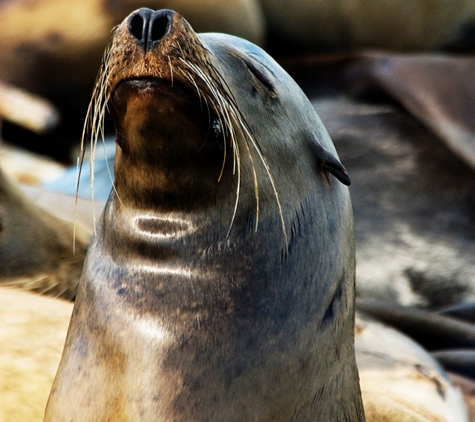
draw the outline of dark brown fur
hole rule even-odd
[[[73,253],[73,224],[59,219],[36,205],[21,193],[18,187],[13,184],[0,169],[0,285],[9,286],[54,296],[71,299],[75,296],[89,239],[88,235],[78,226],[76,240],[76,251]]]

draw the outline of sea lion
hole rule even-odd
[[[453,387],[450,379],[437,362],[423,349],[408,337],[358,312],[356,322],[355,348],[365,413],[368,422],[468,422],[467,411],[463,396],[458,388]]]
[[[18,125],[40,134],[44,134],[53,129],[59,122],[59,114],[53,105],[46,101],[22,90],[1,82],[0,80],[0,122],[4,119],[9,120]]]
[[[357,264],[357,297],[435,310],[440,308],[475,300],[475,179],[473,169],[460,159],[429,130],[404,111],[390,103],[386,95],[368,91],[365,96],[353,97],[344,88],[344,75],[331,66],[324,69],[307,69],[309,79],[297,78],[308,95],[338,148],[339,154],[352,177],[352,201],[354,210]]]
[[[129,15],[117,29],[105,57],[86,124],[93,138],[99,133],[106,105],[112,112],[116,129],[115,184],[88,252],[61,362],[47,406],[45,421],[115,420],[220,421],[364,421],[354,349],[354,249],[352,212],[348,189],[349,179],[337,158],[335,148],[310,102],[293,80],[263,50],[244,40],[224,34],[196,34],[179,13],[141,9]]]
[[[471,77],[475,71],[475,58],[468,56],[451,56],[440,54],[420,54],[416,55],[367,52],[354,55],[354,60],[348,60],[347,75],[347,84],[353,92],[363,92],[383,93],[396,101],[446,143],[447,147],[473,168],[475,168],[475,124],[472,117],[473,99],[475,95],[475,86]]]
[[[0,421],[11,422],[40,422],[44,416],[44,410],[48,396],[60,359],[73,306],[71,302],[43,296],[27,292],[0,287]]]
[[[38,206],[25,195],[0,169],[0,285],[11,286],[54,296],[71,299],[75,296],[89,240],[89,234],[78,224],[76,230],[76,249],[73,248],[74,232],[73,223],[61,219]],[[61,207],[56,203],[54,213]],[[75,211],[73,206],[70,210]]]
[[[293,48],[303,48],[314,51],[318,48],[336,49],[377,48],[405,50],[421,50],[447,48],[467,48],[473,51],[473,28],[475,20],[475,2],[471,0],[416,0],[409,2],[403,2],[396,0],[336,0],[260,0],[269,30],[269,36],[272,41],[276,39]],[[281,48],[279,42],[276,48]]]

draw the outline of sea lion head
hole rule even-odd
[[[244,201],[243,196],[251,197],[258,225],[259,202],[267,200],[258,184],[267,182],[273,185],[270,194],[274,202],[280,202],[276,186],[289,184],[289,169],[297,170],[295,177],[300,177],[303,165],[301,146],[314,153],[316,144],[335,152],[332,143],[305,95],[285,71],[259,47],[240,38],[222,34],[196,34],[187,22],[177,13],[167,10],[140,9],[129,16],[116,30],[105,58],[94,97],[100,107],[90,109],[89,120],[92,131],[97,130],[103,115],[102,106],[111,103],[115,122],[118,147],[116,161],[116,191],[122,202],[133,196],[148,196],[156,206],[160,196],[168,195],[161,205],[171,207],[205,201],[207,196],[214,197],[218,185],[235,197],[234,207]],[[334,174],[348,185],[349,181],[341,166],[333,166]],[[124,165],[138,169],[132,175],[119,169]],[[295,112],[303,109],[312,109],[310,113]],[[227,183],[234,184],[235,189],[229,189]],[[313,171],[319,164],[313,160]],[[182,203],[170,201],[171,196]],[[242,192],[247,186],[251,192]]]
[[[349,179],[316,112],[296,83],[262,50],[245,40],[222,34],[196,34],[180,14],[167,10],[141,9],[131,14],[116,30],[104,60],[86,124],[86,137],[99,135],[106,107],[112,111],[116,132],[115,185],[88,253],[63,358],[49,401],[46,420],[55,420],[79,412],[86,419],[117,420],[130,419],[267,421],[310,420],[363,420],[353,342],[354,312],[354,247],[351,205],[347,186]],[[61,403],[75,403],[68,410]]]

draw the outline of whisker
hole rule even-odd
[[[178,42],[172,47],[176,50],[174,56],[167,55],[165,59],[168,63],[171,86],[173,86],[178,78],[187,82],[196,92],[203,113],[203,102],[206,107],[211,124],[217,121],[224,146],[223,159],[218,177],[218,183],[222,180],[227,162],[232,163],[232,173],[236,179],[234,207],[226,237],[228,239],[234,225],[239,207],[242,187],[242,158],[240,148],[245,148],[248,159],[251,166],[255,204],[256,223],[254,228],[257,232],[261,213],[260,205],[259,173],[261,178],[264,171],[269,181],[276,202],[286,245],[288,242],[287,232],[283,210],[276,184],[269,164],[248,123],[244,117],[230,88],[220,71],[211,61],[212,53],[205,48],[190,61],[187,53]],[[111,75],[116,71],[115,64],[110,63],[112,43],[106,51],[88,110],[78,161],[78,179],[76,187],[77,193],[85,154],[85,142],[90,141],[90,162],[91,198],[94,205],[94,159],[99,137],[105,144],[104,125],[105,117],[110,96],[108,81]],[[115,194],[119,198],[113,179],[112,173],[106,158],[106,164]],[[233,155],[228,157],[228,142]],[[96,224],[95,212],[93,210],[94,232]],[[261,165],[263,170],[258,171]]]
[[[113,38],[112,38],[104,54],[99,73],[96,79],[91,100],[89,104],[84,125],[81,139],[80,150],[77,162],[76,198],[75,205],[73,236],[73,251],[75,254],[76,234],[76,226],[79,189],[86,150],[85,146],[87,141],[89,141],[90,154],[89,152],[90,169],[89,173],[90,177],[91,203],[94,234],[96,231],[96,220],[94,186],[94,165],[98,139],[101,138],[105,146],[105,117],[107,110],[110,94],[108,90],[108,82],[116,67],[109,64],[113,43]],[[106,156],[106,166],[114,191],[117,193],[111,171]]]
[[[171,85],[173,88],[174,83],[173,72],[173,67],[171,63],[171,59],[169,55],[167,56],[170,70]]]
[[[227,235],[228,237],[232,228],[238,209],[241,185],[241,158],[239,150],[239,145],[234,127],[234,124],[241,129],[244,136],[246,149],[251,163],[252,169],[255,198],[256,198],[256,225],[255,230],[257,231],[260,213],[259,186],[257,172],[250,145],[251,144],[264,168],[271,184],[278,208],[282,229],[286,245],[288,241],[286,226],[281,203],[273,175],[267,162],[248,124],[240,111],[228,85],[217,69],[208,62],[206,62],[207,71],[210,71],[211,76],[199,66],[190,62],[182,57],[180,57],[181,62],[194,72],[205,85],[210,93],[206,97],[207,101],[215,110],[218,116],[218,120],[223,129],[223,134],[229,137],[233,152],[233,174],[237,173],[236,198],[230,225]],[[221,180],[224,171],[225,163],[225,157],[223,163],[218,180]]]

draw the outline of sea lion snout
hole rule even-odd
[[[136,40],[138,45],[145,51],[152,51],[158,43],[169,33],[172,27],[175,12],[166,9],[155,11],[148,8],[141,8],[129,16],[127,26],[129,32]]]

